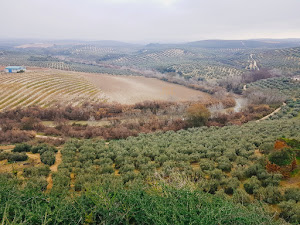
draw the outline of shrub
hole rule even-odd
[[[282,196],[280,190],[279,191],[278,187],[270,186],[268,186],[265,188],[262,187],[257,190],[254,191],[254,195],[257,199],[265,201],[267,203],[271,204],[275,204],[279,203],[282,199]]]
[[[133,180],[138,176],[132,171],[130,171],[122,175],[123,181],[125,183],[129,182],[129,181]]]
[[[226,157],[231,161],[235,161],[237,158],[236,152],[233,150],[227,150],[224,154],[225,158]]]
[[[31,150],[31,152],[35,154],[35,153],[39,153],[42,154],[47,151],[57,152],[58,150],[54,147],[44,143],[45,144],[40,144],[36,146],[33,146]]]
[[[224,189],[225,193],[230,195],[234,193],[235,190],[239,187],[240,183],[238,179],[236,178],[228,178],[230,179],[226,179],[224,186]]]
[[[208,120],[211,115],[209,110],[202,104],[197,103],[190,106],[187,110],[187,118],[189,123],[193,126],[198,127],[196,126],[201,126],[205,125],[205,124]]]
[[[8,158],[11,153],[9,152],[0,152],[0,161],[3,160],[8,159]]]
[[[262,181],[262,185],[265,187],[270,185],[273,186],[279,186],[281,180],[283,176],[282,174],[278,173],[270,173],[272,174],[267,173],[267,175]]]
[[[270,154],[269,157],[269,161],[274,164],[281,166],[285,166],[291,164],[294,159],[295,155],[293,151],[291,149],[285,148],[284,149],[275,151]]]
[[[233,172],[232,170],[232,177],[236,177],[240,180],[246,179],[245,178],[245,168],[241,166],[237,166]]]
[[[239,156],[238,156],[236,160],[237,165],[242,165],[242,166],[247,164],[248,162],[248,161],[245,157]]]
[[[54,164],[55,162],[55,153],[51,151],[47,151],[45,152],[40,156],[42,163],[46,164],[50,166]]]
[[[60,188],[64,187],[62,188],[68,187],[69,189],[70,181],[70,173],[65,170],[60,170],[57,172],[52,174],[53,182],[53,189],[56,186],[60,187],[58,188]]]
[[[221,179],[224,175],[222,171],[223,170],[217,169],[215,169],[210,172],[210,177],[214,179]]]
[[[107,174],[108,173],[109,174],[114,173],[114,170],[112,166],[107,164],[105,166],[104,164],[101,168],[101,172],[99,173],[103,174]]]
[[[43,176],[47,177],[49,174],[50,173],[50,169],[48,165],[44,165],[39,167],[34,167],[24,168],[23,172],[23,176],[26,177]]]
[[[259,150],[260,149],[262,153],[267,154],[269,154],[274,148],[274,144],[271,142],[267,142],[269,143],[264,143],[259,146]]]
[[[26,188],[36,190],[45,191],[47,188],[48,183],[46,179],[43,177],[36,177],[29,179],[26,184]]]
[[[297,202],[300,202],[300,188],[289,188],[285,190],[284,196],[285,200],[293,200]]]
[[[218,164],[218,168],[225,172],[230,172],[232,167],[231,163],[228,158],[224,157],[226,156],[222,156],[217,159]]]
[[[17,144],[12,151],[15,152],[30,152],[32,147],[32,146],[25,143],[21,143],[23,144]]]
[[[126,173],[130,171],[133,171],[135,168],[133,164],[127,164],[121,167],[120,168],[119,172],[122,173]]]
[[[25,152],[21,152],[23,153],[10,153],[7,158],[8,162],[24,161],[25,161],[29,158],[28,157]]]
[[[255,190],[258,190],[261,186],[261,181],[258,180],[256,176],[252,176],[251,178],[247,180],[244,184],[244,188],[247,193],[249,194],[253,194]]]
[[[200,168],[203,170],[210,170],[214,169],[214,162],[211,160],[206,159],[202,159],[201,161],[200,159],[199,165],[200,163]]]
[[[204,180],[200,180],[200,183],[199,181],[198,185],[200,189],[201,190],[205,192],[207,192],[211,194],[215,194],[215,193],[218,189],[219,185],[219,181],[215,179],[206,180],[202,179]]]
[[[284,201],[279,204],[279,206],[281,210],[280,217],[284,218],[285,220],[294,224],[300,224],[300,204],[295,202],[294,200],[290,200],[288,201]]]
[[[249,194],[248,194],[242,189],[239,188],[234,192],[232,200],[236,203],[239,203],[243,205],[249,205],[251,203],[251,199]]]

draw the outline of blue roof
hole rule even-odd
[[[24,67],[22,66],[9,66],[4,69],[24,69]]]

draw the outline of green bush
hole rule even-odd
[[[225,193],[230,195],[233,194],[236,189],[240,186],[240,181],[236,178],[227,178],[229,179],[225,179],[224,184],[222,185],[224,189],[224,191]]]
[[[35,153],[39,153],[42,154],[47,151],[57,152],[58,151],[55,147],[45,144],[39,144],[41,145],[34,146],[32,147],[31,152],[35,154]]]
[[[25,152],[20,152],[22,153],[15,152],[17,153],[10,153],[7,158],[8,162],[24,161],[25,161],[29,158],[28,157]]]
[[[259,146],[259,150],[260,149],[262,153],[267,154],[269,154],[274,148],[274,143],[270,142],[265,142],[267,143],[264,143]]]
[[[240,180],[246,179],[245,178],[245,168],[241,166],[237,166],[234,171],[231,172],[232,177],[235,177],[239,179]]]
[[[245,176],[249,178],[253,176],[257,176],[265,172],[266,172],[264,167],[260,164],[258,163],[256,163],[248,167],[245,171]]]
[[[8,158],[11,153],[10,152],[6,152],[2,151],[4,152],[0,152],[0,161],[7,159],[8,159]]]
[[[46,177],[34,177],[32,178],[26,182],[26,188],[33,190],[36,190],[45,191],[47,188],[48,183],[46,179],[44,178]]]
[[[26,177],[30,177],[43,176],[47,177],[49,175],[50,171],[50,167],[47,165],[42,165],[44,166],[34,167],[24,168],[23,172],[23,176]]]
[[[278,187],[268,186],[265,188],[262,187],[257,190],[254,190],[254,195],[257,199],[265,201],[267,203],[271,204],[275,204],[279,203],[282,199],[282,195],[281,192]]]
[[[44,152],[42,155],[41,153],[40,159],[41,157],[41,162],[50,166],[54,164],[55,162],[55,153],[51,151],[48,151]]]
[[[244,188],[247,193],[249,194],[253,194],[255,190],[258,190],[261,186],[261,181],[258,180],[256,176],[252,176],[251,178],[247,180],[244,184]]]
[[[15,152],[30,152],[32,147],[31,145],[24,143],[22,144],[16,144],[16,145],[12,151]]]
[[[200,164],[200,168],[203,170],[213,170],[214,168],[214,163],[215,165],[214,161],[206,159],[201,159],[199,163]]]
[[[269,158],[268,156],[270,162],[277,165],[281,166],[285,166],[291,164],[295,157],[295,153],[290,149],[286,148],[284,149],[275,151],[271,153],[270,152]]]
[[[279,204],[279,206],[281,210],[280,217],[284,218],[287,221],[293,224],[300,224],[300,204],[295,202],[294,200],[290,200],[288,201],[284,201]]]
[[[126,173],[130,171],[133,171],[135,168],[133,164],[127,164],[121,167],[120,168],[119,172],[122,173]]]
[[[300,202],[300,188],[289,188],[285,190],[284,197],[286,201],[291,200],[293,200],[297,202]]]
[[[248,194],[242,189],[238,188],[234,193],[232,198],[235,203],[239,203],[246,206],[250,204],[251,203],[251,199],[249,194]]]
[[[267,176],[262,180],[262,186],[266,187],[267,186],[279,186],[280,182],[283,177],[283,175],[279,173],[272,173],[270,174],[266,172]]]
[[[112,165],[111,165],[105,164],[107,165],[102,165],[101,168],[101,172],[99,173],[104,174],[109,174],[114,173],[114,167],[113,169]]]

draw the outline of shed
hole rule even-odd
[[[12,73],[17,73],[22,71],[26,71],[26,67],[22,66],[9,66],[5,68],[5,72]]]

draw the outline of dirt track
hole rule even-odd
[[[200,100],[204,103],[209,101],[213,98],[208,94],[179,85],[166,82],[153,78],[140,77],[136,76],[119,76],[103,74],[91,74],[85,73],[81,75],[91,82],[101,90],[110,101],[118,102],[124,104],[132,104],[143,101],[148,100],[155,100],[178,101]]]
[[[55,165],[54,163],[50,168],[51,171],[48,177],[47,178],[48,185],[47,186],[47,191],[50,191],[52,189],[53,185],[52,173],[58,171],[58,167],[62,161],[62,156],[60,150],[59,150],[56,155]]]
[[[267,119],[275,114],[281,110],[282,106],[285,106],[286,104],[287,103],[283,102],[283,105],[275,110],[271,113],[264,117],[256,121],[257,122],[259,122]]]

